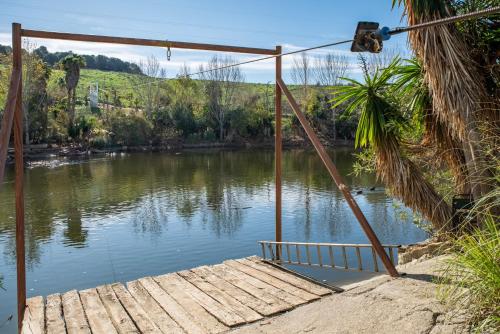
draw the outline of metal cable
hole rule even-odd
[[[470,13],[440,19],[423,23],[405,27],[398,27],[393,29],[388,32],[389,35],[393,35],[414,30],[436,26],[470,19],[497,13],[500,13],[500,6],[490,8]],[[186,74],[181,76],[187,78],[196,75],[200,75],[208,72],[215,71],[238,66],[261,61],[309,51],[329,47],[352,42],[352,39],[316,46],[278,54],[249,60],[214,68]],[[138,86],[146,85],[152,83],[145,83]],[[170,80],[168,79],[161,79],[157,81]]]
[[[447,24],[455,22],[460,21],[466,20],[491,14],[500,13],[500,6],[490,8],[470,13],[449,17],[427,22],[405,27],[399,27],[392,29],[388,32],[389,35],[393,35],[414,30],[419,29],[431,27],[439,25]]]
[[[354,40],[346,40],[344,41],[336,42],[308,48],[287,52],[269,56],[254,59],[238,63],[230,64],[212,69],[209,69],[197,72],[184,75],[184,77],[189,77],[195,75],[199,75],[208,72],[228,68],[255,62],[271,59],[275,58],[294,54],[322,48],[334,46],[352,42]]]

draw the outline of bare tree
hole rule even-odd
[[[308,94],[308,86],[311,82],[313,73],[310,58],[305,51],[298,56],[294,57],[291,72],[291,77],[293,82],[298,85],[301,85],[303,89],[303,97],[306,101]]]
[[[366,69],[371,77],[378,69],[382,69],[388,66],[396,56],[400,55],[400,50],[397,46],[393,48],[384,48],[382,52],[378,53],[370,53],[366,55],[363,55],[366,65],[361,65],[366,67]]]
[[[340,83],[340,78],[344,77],[347,71],[349,65],[348,56],[331,53],[329,53],[321,57],[318,57],[315,59],[314,70],[318,83],[322,86],[334,86]]]
[[[316,58],[314,66],[314,71],[319,84],[327,89],[324,90],[324,94],[329,101],[332,97],[328,88],[334,86],[339,85],[341,81],[341,78],[345,76],[349,65],[348,56],[331,53],[329,53],[321,57]],[[333,140],[336,140],[337,131],[336,126],[337,108],[331,108],[332,113],[333,135]]]
[[[231,67],[227,66],[237,63],[230,57],[223,57],[213,56],[205,68],[202,64],[199,69],[201,73],[199,78],[205,81],[205,89],[208,100],[208,107],[209,111],[218,124],[219,130],[219,139],[224,140],[224,127],[226,111],[233,105],[236,89],[239,83],[243,82],[244,78],[239,67],[235,66]]]
[[[145,111],[145,115],[149,118],[151,118],[154,110],[158,109],[160,101],[161,83],[160,78],[165,76],[165,70],[160,65],[159,61],[155,56],[150,55],[145,62],[142,60],[137,64],[144,75],[132,76],[131,80],[132,85],[138,96],[141,104]]]

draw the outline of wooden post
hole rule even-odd
[[[275,212],[276,215],[275,220],[275,241],[280,242],[282,241],[282,182],[281,178],[282,170],[282,92],[277,82],[281,80],[282,72],[282,57],[276,57],[275,65],[276,67],[275,71],[276,75],[275,93]],[[277,256],[278,260],[281,260],[281,245],[277,244]],[[276,46],[276,53],[281,54],[282,50],[281,46]]]
[[[393,264],[390,260],[374,231],[373,230],[352,195],[349,189],[342,179],[335,166],[313,129],[302,112],[299,106],[288,89],[286,85],[280,78],[276,81],[287,98],[289,103],[324,164],[332,177],[338,188],[340,189],[364,231],[384,265],[389,274],[394,277],[399,277],[399,275]]]
[[[24,172],[23,149],[23,120],[22,97],[22,79],[18,86],[17,97],[14,118],[14,137],[15,159],[15,197],[16,219],[16,253],[17,275],[17,292],[18,314],[18,330],[21,332],[26,302],[26,284],[25,261],[25,237],[24,214],[24,193],[23,186]],[[18,70],[22,72],[21,26],[19,23],[13,23],[12,28],[12,45],[13,69]]]

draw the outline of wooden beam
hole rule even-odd
[[[303,113],[284,82],[280,79],[277,79],[277,83],[287,98],[289,103],[324,164],[332,177],[337,186],[343,194],[348,204],[355,215],[363,230],[381,259],[386,269],[391,276],[396,277],[400,276],[386,253],[374,231],[373,230],[352,195],[349,189],[343,180],[331,159]]]
[[[8,94],[4,110],[4,113],[0,130],[0,191],[2,187],[8,153],[8,149],[11,133],[14,116],[19,85],[21,81],[21,70],[17,69],[13,69],[11,75]]]
[[[25,216],[24,211],[24,183],[23,138],[23,119],[22,96],[22,74],[18,87],[13,124],[14,132],[15,164],[15,197],[16,219],[16,255],[17,277],[17,292],[18,314],[18,327],[20,333],[23,319],[26,306],[26,289],[25,256],[25,225],[24,220]],[[21,29],[21,24],[14,23],[12,26],[12,45],[13,69],[22,71]]]
[[[280,88],[277,83],[281,80],[282,72],[282,57],[276,57],[275,66],[276,83],[275,88],[275,212],[275,238],[277,242],[282,242],[282,164],[282,93]],[[281,258],[281,250],[280,245],[277,245],[276,257],[279,261]],[[276,46],[276,54],[281,54],[282,50],[282,46]]]
[[[272,55],[276,55],[276,50],[271,49],[247,47],[224,45],[186,42],[163,40],[159,40],[135,38],[95,35],[79,34],[32,30],[22,29],[22,36],[24,37],[65,40],[92,42],[120,44],[145,46],[162,47],[167,47],[183,49],[214,51],[251,54]]]

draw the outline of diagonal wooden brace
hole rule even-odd
[[[376,252],[382,261],[388,273],[393,277],[399,277],[399,274],[390,260],[382,246],[378,238],[365,217],[351,193],[349,189],[339,174],[337,169],[311,126],[287,87],[281,78],[277,78],[277,83],[282,91],[286,96],[289,103],[324,164],[332,177],[337,186],[343,194],[346,200]]]

